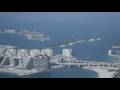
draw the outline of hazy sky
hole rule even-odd
[[[73,20],[77,19],[84,20],[84,19],[89,20],[97,20],[97,19],[101,20],[99,19],[106,20],[104,19],[108,20],[106,19],[120,20],[120,12],[0,12],[0,21],[48,21],[59,20],[57,21],[62,20]]]

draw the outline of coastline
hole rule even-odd
[[[98,73],[98,76],[95,78],[111,78],[115,75],[113,74],[117,72],[115,71],[109,71],[107,70],[114,69],[116,68],[111,68],[97,67],[83,67],[84,69],[88,69],[94,71]]]
[[[51,39],[50,36],[47,35],[44,35],[43,33],[37,32],[36,31],[30,32],[28,30],[21,30],[21,31],[17,32],[17,30],[6,30],[6,31],[2,31],[0,30],[0,33],[5,33],[6,34],[7,33],[7,34],[18,34],[18,35],[22,35],[28,38],[26,38],[31,40],[40,40],[43,41],[43,40],[48,40]],[[41,34],[41,35],[38,35],[38,34]],[[32,34],[34,34],[33,36]],[[41,35],[43,35],[41,36]],[[34,37],[34,36],[36,36]]]
[[[4,72],[17,74],[18,76],[29,75],[27,74],[32,74],[44,71],[43,69],[42,71],[42,69],[38,71],[38,70],[35,69],[31,70],[27,70],[15,69],[4,68],[0,68],[0,72]]]
[[[52,66],[51,69],[57,68],[55,69],[60,68],[64,67],[65,66],[57,65],[59,66]]]

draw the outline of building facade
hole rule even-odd
[[[17,50],[17,56],[28,56],[28,51],[25,49],[21,49]]]
[[[16,50],[14,49],[8,49],[5,51],[5,55],[8,56],[15,56],[16,54]]]
[[[46,70],[50,67],[49,64],[49,58],[50,57],[41,55],[37,57],[33,57],[33,69],[42,70],[40,69],[45,70]]]
[[[68,57],[72,56],[72,49],[63,49],[63,54],[64,56],[68,56]]]
[[[4,49],[2,48],[0,48],[0,56],[3,56],[3,53]]]
[[[32,49],[30,50],[29,51],[29,55],[33,57],[40,55],[40,50],[38,49]]]
[[[50,57],[53,57],[53,50],[48,48],[46,49],[41,50],[41,55],[46,55]]]

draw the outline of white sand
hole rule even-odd
[[[61,68],[65,66],[58,65],[57,66],[53,66],[50,68]]]
[[[117,72],[115,71],[107,71],[110,69],[116,69],[114,68],[110,68],[98,67],[82,67],[85,69],[89,69],[94,71],[98,73],[98,78],[111,78],[115,75],[113,74]]]
[[[6,72],[18,74],[19,76],[31,74],[36,73],[44,71],[43,70],[39,71],[34,69],[35,70],[27,70],[15,69],[10,69],[4,68],[0,68],[0,72]]]
[[[114,69],[116,68],[111,68],[97,67],[84,67],[82,68],[92,70],[98,73],[98,78],[112,78],[114,74],[115,73],[117,72],[115,71],[110,71],[112,72],[107,71],[110,69]],[[39,71],[35,69],[33,70],[28,70],[14,69],[0,68],[0,72],[6,72],[18,74],[19,76],[31,74],[41,72],[45,70],[41,70]],[[60,66],[59,65],[59,67],[60,67]],[[58,67],[57,66],[57,68],[58,68]]]

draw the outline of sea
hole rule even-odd
[[[39,49],[41,50],[46,47],[52,45],[59,43],[65,40],[75,39],[79,39],[83,40],[88,39],[95,39],[99,38],[102,40],[90,42],[77,43],[72,45],[64,46],[66,47],[61,47],[53,48],[53,51],[54,55],[58,54],[62,54],[62,50],[66,48],[71,49],[72,49],[72,53],[76,59],[80,60],[99,61],[99,62],[103,61],[114,62],[118,62],[120,59],[120,57],[118,57],[108,56],[108,50],[112,50],[114,51],[111,53],[115,54],[115,52],[120,50],[119,48],[115,49],[114,47],[114,49],[111,47],[115,44],[119,44],[120,42],[120,21],[104,20],[97,20],[99,21],[91,20],[83,20],[85,21],[77,20],[67,20],[63,21],[26,21],[0,22],[0,30],[10,30],[8,29],[17,30],[22,30],[37,31],[48,35],[52,38],[49,40],[44,41],[32,40],[28,39],[25,37],[21,35],[11,34],[6,34],[4,33],[0,34],[0,45],[11,45],[16,46],[16,50],[21,49],[28,49],[26,50],[35,49]],[[50,70],[34,74],[29,75],[19,76],[17,74],[11,73],[6,73],[0,72],[0,78],[96,78],[98,74],[95,72],[94,71],[76,67],[77,66],[72,66],[74,67],[66,67],[55,69]]]

